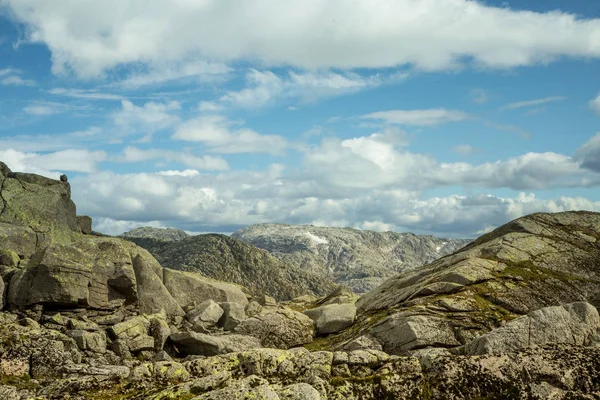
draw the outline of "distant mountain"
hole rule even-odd
[[[377,232],[344,228],[320,227],[308,225],[260,224],[244,228],[232,234],[233,237],[268,251],[280,260],[308,271],[328,277],[341,284],[347,285],[356,293],[363,293],[374,288],[390,277],[400,272],[411,270],[454,252],[468,244],[471,240],[436,238],[438,237],[417,235],[411,233]]]
[[[118,236],[129,239],[132,238],[140,238],[153,239],[167,241],[177,241],[188,238],[189,236],[185,231],[177,229],[171,228],[139,227]]]
[[[267,294],[279,300],[287,300],[306,294],[325,296],[337,287],[332,280],[315,271],[309,271],[288,262],[282,261],[263,250],[226,235],[212,234],[189,236],[176,240],[169,239],[172,235],[166,235],[167,239],[161,239],[161,229],[149,228],[141,228],[145,235],[138,235],[140,228],[122,235],[125,238],[148,250],[166,268],[196,272],[210,278],[242,285],[254,295]],[[158,238],[152,238],[145,234],[156,233]]]

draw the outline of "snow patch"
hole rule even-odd
[[[324,244],[328,244],[328,242],[327,240],[312,234],[313,233],[307,232],[304,234],[312,241],[314,245]]]

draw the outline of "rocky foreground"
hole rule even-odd
[[[535,214],[515,221],[475,241],[465,249],[416,270],[391,279],[360,298],[342,287],[320,300],[304,296],[281,305],[268,295],[252,294],[242,286],[217,281],[193,273],[163,268],[147,251],[126,240],[93,235],[90,218],[77,216],[68,183],[28,174],[14,173],[0,162],[0,399],[509,399],[600,399],[600,346],[598,304],[600,289],[600,213]]]

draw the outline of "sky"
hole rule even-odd
[[[114,235],[139,226],[174,227],[193,232],[232,232],[247,225],[267,222],[350,227],[380,231],[410,232],[448,237],[474,237],[528,213],[574,210],[600,211],[600,2],[587,0],[503,1],[437,0],[58,0],[0,0],[0,159],[14,171],[32,172],[55,178],[67,173],[79,214],[91,215],[96,231]]]

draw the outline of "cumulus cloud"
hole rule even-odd
[[[27,79],[21,78],[22,77],[15,75],[11,75],[13,76],[8,76],[4,78],[0,79],[0,84],[4,86],[34,86],[36,85],[35,81]]]
[[[178,102],[172,101],[163,103],[155,102],[148,102],[141,106],[137,106],[128,100],[121,100],[122,109],[112,115],[113,123],[120,127],[126,132],[134,133],[136,134],[141,133],[145,135],[141,140],[145,142],[149,141],[153,133],[179,124],[181,120],[177,115],[173,115],[172,112],[180,110],[181,106]]]
[[[37,0],[5,0],[3,4],[10,8],[12,16],[27,26],[27,40],[46,44],[53,54],[53,69],[56,74],[71,70],[84,77],[96,76],[119,65],[141,62],[152,64],[183,60],[193,56],[225,61],[242,60],[255,60],[265,65],[293,66],[303,68],[376,68],[409,64],[425,71],[453,69],[463,63],[470,63],[491,68],[507,68],[548,62],[563,57],[600,57],[600,45],[596,39],[600,31],[600,19],[582,19],[574,15],[557,11],[545,13],[499,8],[468,0],[385,0],[374,6],[369,0],[356,0],[350,8],[344,1],[325,2],[321,0],[293,0],[284,2],[231,0],[217,1],[155,0],[150,7],[144,2],[134,2],[123,8],[121,0],[62,2],[57,3]]]
[[[417,126],[432,126],[452,122],[459,122],[471,118],[470,114],[457,110],[449,110],[442,108],[437,109],[413,110],[395,110],[376,112],[361,116],[360,119],[368,119],[379,120],[389,124],[395,124]]]
[[[209,155],[199,157],[189,153],[158,149],[152,149],[144,150],[132,146],[128,146],[124,150],[122,155],[115,157],[115,161],[122,162],[138,162],[150,160],[163,160],[169,162],[175,162],[180,163],[188,167],[203,170],[228,170],[229,168],[227,161],[220,157],[209,156]],[[168,174],[166,172],[162,174]]]
[[[289,145],[286,139],[278,135],[262,135],[249,128],[245,128],[235,129],[236,123],[229,120],[222,116],[216,115],[195,118],[187,121],[178,126],[172,137],[173,139],[191,142],[196,142],[205,144],[211,152],[220,153],[265,153],[278,155],[283,153]]]
[[[589,104],[591,109],[597,114],[600,115],[600,94],[598,94],[598,95],[595,99],[591,100]]]
[[[54,178],[58,178],[61,172],[83,172],[85,173],[97,171],[99,163],[107,159],[106,153],[102,151],[91,151],[74,149],[70,149],[47,153],[23,152],[11,149],[0,150],[0,159],[8,165],[14,171],[34,173]]]
[[[587,168],[591,170],[596,172],[600,172],[600,132],[599,132],[585,143],[579,148],[576,154],[576,158],[581,162],[582,167]]]

